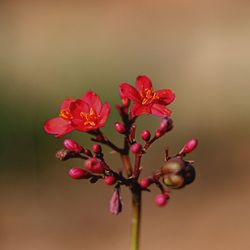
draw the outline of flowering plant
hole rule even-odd
[[[84,168],[71,168],[68,173],[71,178],[76,179],[89,179],[91,183],[95,183],[100,180],[103,180],[105,184],[114,186],[113,192],[110,202],[110,213],[117,215],[122,211],[121,191],[121,187],[126,187],[131,190],[132,198],[132,221],[131,250],[139,250],[139,244],[140,227],[141,209],[141,196],[144,191],[150,191],[150,186],[154,185],[159,188],[159,193],[155,198],[155,203],[161,207],[167,204],[170,196],[170,190],[175,189],[179,189],[193,182],[195,178],[195,170],[193,166],[193,161],[184,160],[184,157],[195,149],[198,143],[196,139],[189,140],[176,155],[170,156],[165,148],[165,161],[160,168],[155,170],[151,176],[140,178],[142,169],[141,162],[143,155],[147,153],[152,144],[167,133],[173,128],[173,122],[170,116],[172,111],[165,107],[175,100],[175,95],[172,90],[166,89],[155,91],[153,89],[151,81],[147,76],[138,76],[136,80],[136,88],[127,83],[120,83],[120,96],[122,104],[116,106],[121,118],[121,122],[117,121],[114,125],[114,129],[119,133],[123,135],[123,147],[121,148],[114,144],[101,130],[109,116],[110,112],[110,106],[107,102],[102,105],[99,96],[91,91],[88,92],[79,99],[75,100],[68,98],[61,104],[59,116],[46,121],[44,125],[44,130],[58,138],[75,130],[90,134],[93,142],[92,150],[86,148],[71,139],[64,139],[64,148],[56,153],[56,157],[64,161],[73,158],[80,158],[84,160]],[[151,114],[161,118],[159,126],[152,137],[149,130],[143,130],[140,135],[144,143],[139,143],[136,138],[136,121],[143,114]],[[120,154],[123,165],[123,170],[117,171],[106,162],[102,149],[101,144],[109,147],[113,150]],[[129,155],[131,151],[135,156],[134,164],[132,164]]]

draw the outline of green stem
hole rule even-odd
[[[132,222],[131,241],[131,250],[139,250],[139,246],[140,230],[141,212],[141,190],[138,190],[134,191],[132,189]]]
[[[139,250],[139,243],[140,231],[141,211],[141,189],[138,183],[134,183],[130,188],[131,188],[132,198],[132,215],[131,234],[131,250]],[[132,176],[132,167],[129,156],[126,154],[121,154],[121,158],[126,172],[128,177]]]

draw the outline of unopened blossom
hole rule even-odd
[[[64,146],[67,150],[74,151],[78,153],[82,151],[82,147],[76,142],[70,139],[65,139],[64,142]]]

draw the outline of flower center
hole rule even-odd
[[[145,89],[142,94],[142,105],[147,105],[151,103],[155,100],[159,99],[159,95],[158,97],[155,91],[154,93],[152,89]]]
[[[80,115],[81,117],[85,119],[84,124],[85,125],[89,125],[93,127],[96,126],[96,125],[98,121],[100,116],[97,114],[96,113],[93,109],[94,108],[90,108],[90,112],[88,113],[81,112]]]
[[[73,116],[72,118],[72,115],[69,110],[65,109],[62,109],[60,112],[59,116],[63,119],[66,120],[72,120]]]

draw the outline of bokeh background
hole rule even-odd
[[[124,212],[117,217],[108,213],[108,202],[113,189],[100,184],[92,185],[85,181],[73,181],[66,175],[70,166],[81,166],[81,161],[60,162],[54,158],[54,153],[61,148],[63,139],[55,139],[42,131],[44,120],[57,115],[59,104],[67,97],[77,98],[90,89],[100,94],[103,101],[108,100],[113,107],[119,101],[118,88],[120,81],[134,82],[137,75],[146,74],[152,78],[155,88],[172,88],[178,97],[172,106],[175,128],[166,138],[156,143],[143,162],[145,176],[163,162],[163,148],[168,144],[171,153],[175,153],[189,138],[195,137],[200,140],[199,149],[188,158],[195,159],[198,177],[195,183],[180,191],[173,192],[169,205],[159,210],[153,202],[156,190],[143,197],[144,206],[143,211],[141,249],[202,250],[245,250],[250,249],[249,233],[250,229],[249,161],[250,139],[249,135],[250,115],[249,95],[250,89],[250,8],[249,1],[216,0],[190,1],[173,0],[81,1],[0,1],[0,140],[1,171],[0,176],[0,250],[124,250],[129,249],[130,211],[130,199],[128,191],[123,190]],[[160,119],[144,116],[139,122],[139,130],[146,127],[154,131]],[[104,132],[119,142],[119,138],[111,127],[118,117],[114,108]],[[89,135],[74,132],[71,137],[90,147]],[[106,152],[108,160],[116,168],[120,167],[119,157]]]

